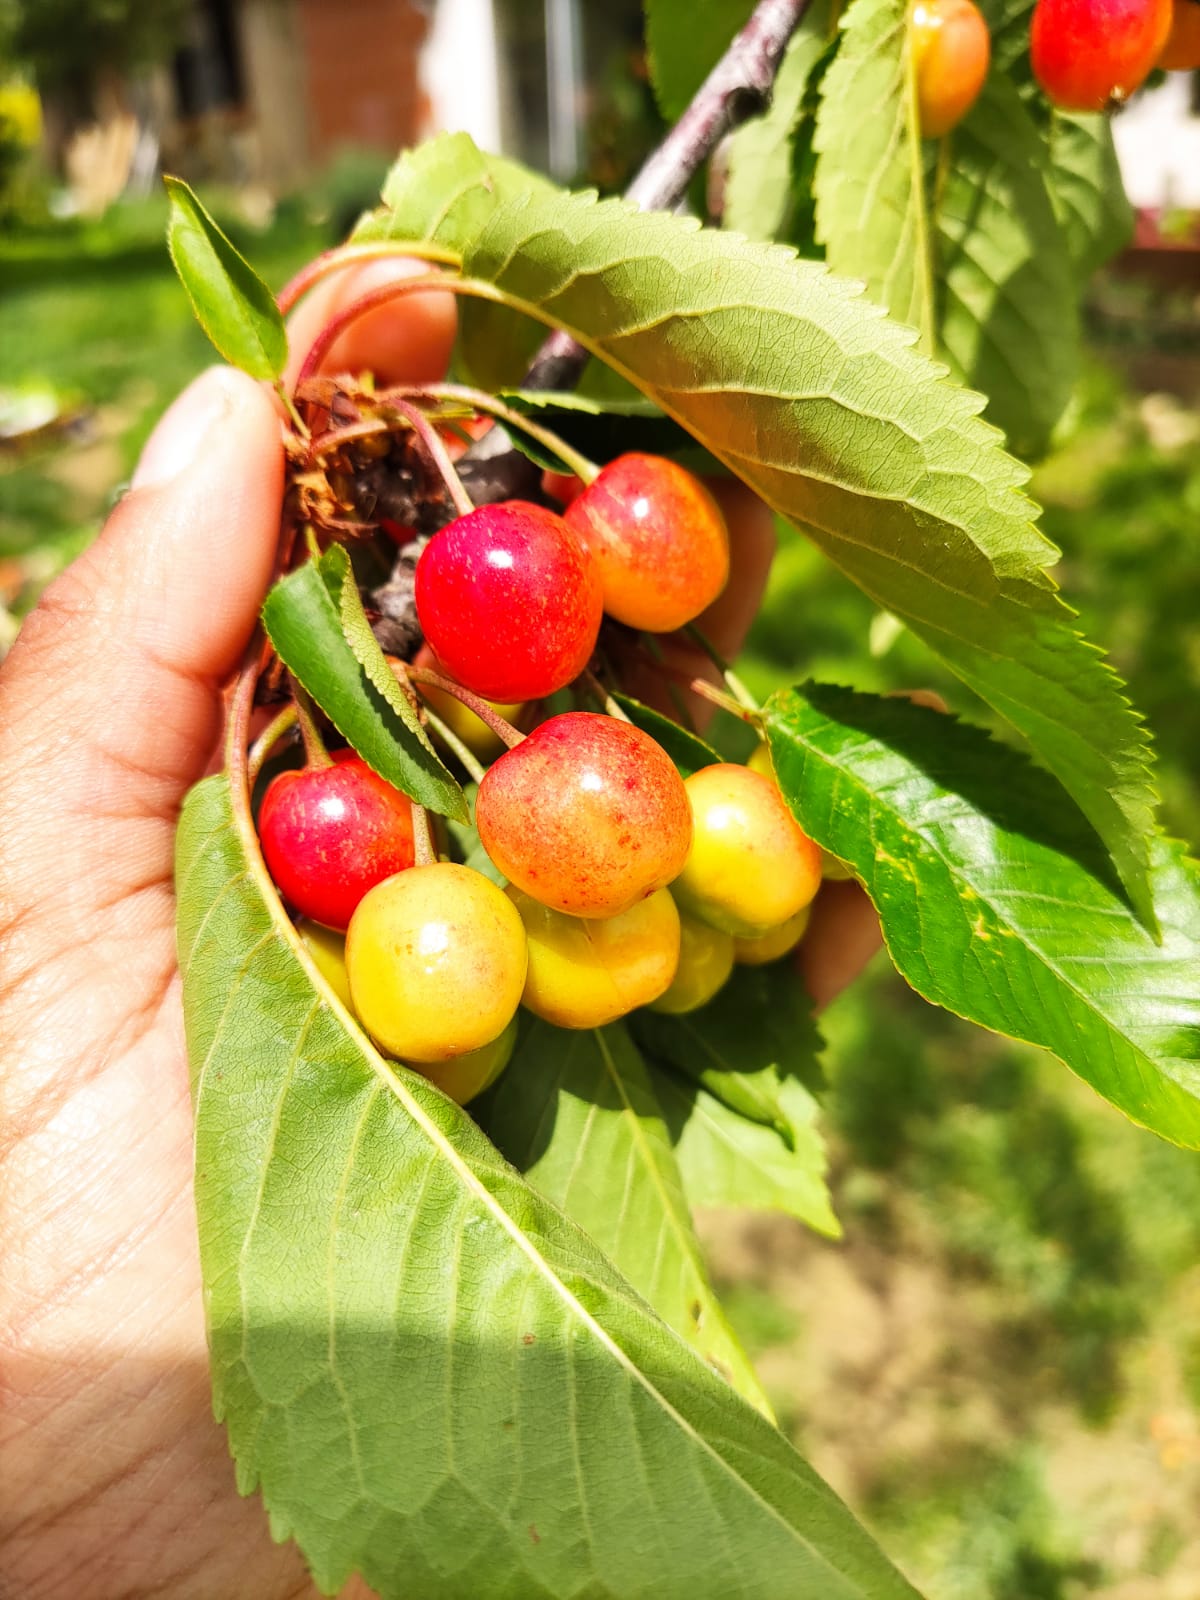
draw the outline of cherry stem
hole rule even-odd
[[[586,670],[579,675],[577,680],[603,707],[608,716],[632,724],[632,719],[620,706],[595,675],[590,670]]]
[[[363,243],[348,243],[333,248],[318,256],[288,282],[276,297],[279,310],[286,315],[302,296],[328,275],[343,268],[376,259],[411,258],[411,246],[406,247],[403,241],[376,241]],[[459,260],[452,252],[438,252],[434,246],[422,246],[423,259],[444,260],[447,265],[456,266]]]
[[[329,767],[333,763],[318,730],[311,700],[293,676],[291,680],[296,716],[304,745],[306,764],[311,768]]]
[[[330,429],[312,438],[309,445],[308,458],[310,465],[318,458],[357,440],[391,432],[388,420],[380,418],[364,418],[340,427]]]
[[[422,805],[412,802],[414,857],[414,865],[419,866],[434,865],[438,859],[428,812]]]
[[[732,695],[741,706],[754,714],[758,714],[761,709],[753,696],[704,634],[693,622],[686,625],[683,631],[705,654],[721,674]]]
[[[429,669],[407,664],[405,671],[412,681],[437,688],[457,699],[466,706],[498,736],[510,750],[524,741],[525,736],[495,710],[491,704],[452,680]]]
[[[457,758],[470,777],[477,783],[482,782],[486,769],[449,725],[430,708],[427,703],[422,702],[421,716]]]
[[[761,723],[761,712],[719,689],[707,679],[698,677],[692,679],[689,685],[691,691],[732,715],[756,727]]]
[[[473,410],[492,416],[534,439],[559,458],[566,467],[587,487],[598,475],[600,468],[580,452],[576,451],[551,430],[531,421],[526,415],[483,391],[462,385],[443,383],[420,386],[401,386],[381,392],[378,398],[383,403],[399,403],[400,396],[415,400],[455,401],[465,404]]]
[[[390,402],[410,424],[421,443],[435,471],[440,477],[453,502],[459,516],[465,516],[475,509],[452,462],[444,442],[428,418],[417,406],[406,400],[397,399]]]
[[[309,440],[309,429],[306,423],[299,413],[292,398],[287,391],[281,379],[277,379],[274,387],[277,395],[284,407],[297,434],[305,440]]]
[[[485,770],[462,740],[433,710],[429,704],[417,696],[410,680],[410,664],[389,655],[386,659],[394,675],[400,683],[418,715],[438,734],[457,757],[468,773],[477,783],[482,781]]]
[[[247,759],[247,777],[252,787],[273,748],[297,721],[297,711],[294,703],[283,708],[263,731],[251,747]]]

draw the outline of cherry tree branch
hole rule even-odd
[[[673,210],[685,194],[692,179],[725,133],[760,109],[773,85],[787,44],[811,0],[762,0],[700,87],[684,114],[644,163],[624,196],[640,210]],[[534,358],[523,384],[525,388],[560,390],[573,388],[589,358],[587,351],[568,335],[557,330],[546,339]]]

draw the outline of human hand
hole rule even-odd
[[[223,686],[249,640],[273,565],[284,471],[279,417],[267,392],[235,372],[213,368],[182,394],[151,436],[131,487],[93,547],[47,590],[0,671],[0,1057],[7,1068],[2,1141],[5,1264],[0,1312],[6,1402],[0,1428],[0,1539],[8,1584],[26,1600],[93,1600],[164,1593],[176,1600],[315,1596],[295,1547],[274,1545],[259,1503],[238,1497],[222,1433],[212,1420],[193,1200],[191,1112],[174,946],[173,838],[182,797],[209,765],[220,736]],[[330,354],[331,369],[372,367],[385,382],[432,380],[444,370],[455,323],[451,296],[424,293],[382,307],[348,332]],[[732,654],[759,604],[773,540],[765,510],[748,496],[731,509],[737,573],[714,629]],[[402,266],[377,263],[327,280],[292,319],[292,349],[302,352],[333,311]],[[861,962],[851,940],[846,961],[826,951],[827,982],[845,983]],[[859,932],[875,924],[860,890],[834,885],[859,897],[851,920]]]

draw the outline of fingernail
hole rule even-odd
[[[229,415],[236,401],[235,389],[240,382],[239,375],[224,367],[213,367],[196,378],[175,400],[160,419],[145,445],[130,484],[132,491],[161,486],[177,478],[198,459],[208,435],[215,425]]]

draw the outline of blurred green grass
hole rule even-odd
[[[174,394],[216,356],[198,326],[166,256],[164,201],[116,208],[103,220],[9,235],[0,240],[0,347],[4,352],[3,387],[17,393],[48,393],[61,407],[62,424],[18,449],[0,447],[0,561],[6,561],[8,600],[19,612],[44,581],[91,538],[119,485],[127,479],[153,423]],[[330,241],[328,226],[289,210],[275,226],[258,232],[235,222],[230,232],[275,287]]]
[[[1200,1331],[1200,1161],[1132,1128],[1047,1056],[983,1034],[926,1006],[880,966],[827,1013],[835,1193],[847,1228],[844,1245],[828,1245],[786,1219],[710,1219],[706,1230],[728,1304],[796,1441],[850,1498],[932,1600],[1196,1600],[1200,1593]],[[164,404],[211,356],[161,246],[165,215],[158,203],[117,210],[104,221],[0,240],[0,335],[6,388],[50,388],[76,422],[17,453],[0,453],[0,590],[18,615],[47,577],[91,537]],[[1090,365],[1055,452],[1034,477],[1049,534],[1065,552],[1059,575],[1089,637],[1106,645],[1157,735],[1166,825],[1194,842],[1200,835],[1200,637],[1194,622],[1200,575],[1200,420],[1163,397],[1130,394],[1099,359]],[[785,531],[766,602],[740,668],[758,694],[804,675],[875,689],[933,686],[966,715],[987,715],[910,635],[891,626],[797,534]],[[288,208],[264,231],[233,225],[238,242],[273,287],[334,237],[329,222]]]

